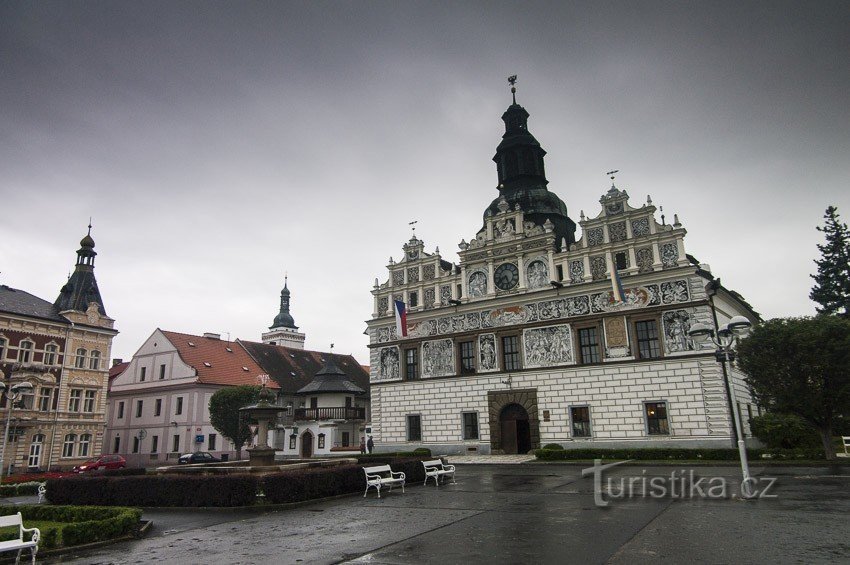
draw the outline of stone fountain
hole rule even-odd
[[[277,414],[283,409],[275,404],[275,394],[266,387],[267,378],[262,380],[262,387],[259,393],[259,401],[255,404],[241,408],[240,412],[249,418],[257,421],[258,431],[257,445],[248,449],[250,467],[265,467],[275,465],[275,449],[268,445],[268,431]]]

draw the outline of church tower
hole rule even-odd
[[[77,252],[77,258],[74,272],[60,291],[59,295],[54,304],[60,313],[68,311],[87,312],[91,309],[99,316],[107,316],[94,274],[94,259],[97,254],[94,250],[95,243],[91,235],[91,225],[89,225],[87,234],[80,242],[80,248]]]
[[[262,342],[266,344],[277,345],[299,349],[304,349],[304,344],[306,337],[304,333],[298,332],[298,327],[294,325],[294,320],[290,312],[290,291],[288,288],[288,277],[286,277],[284,287],[281,292],[280,307],[280,311],[275,317],[272,326],[269,327],[270,331],[262,334]]]

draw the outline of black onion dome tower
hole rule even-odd
[[[94,260],[97,254],[94,250],[95,243],[91,235],[91,225],[89,225],[87,234],[80,242],[80,248],[77,252],[77,259],[74,271],[60,291],[59,295],[54,304],[59,312],[68,311],[76,311],[85,312],[91,303],[97,303],[101,315],[107,316],[94,274]]]
[[[274,319],[273,324],[269,329],[284,328],[290,328],[296,330],[299,328],[294,324],[294,319],[290,313],[290,292],[288,288],[288,277],[286,277],[284,287],[281,292],[280,306],[280,310]]]
[[[499,197],[495,198],[484,213],[486,226],[486,216],[499,213],[498,204],[503,196],[512,208],[518,203],[524,214],[525,220],[532,221],[538,225],[543,225],[548,218],[553,224],[558,243],[563,237],[569,245],[575,242],[576,223],[567,216],[567,207],[559,197],[547,189],[548,181],[545,176],[544,157],[546,153],[534,136],[528,131],[528,112],[516,102],[515,76],[509,78],[513,101],[502,116],[505,126],[505,132],[493,158],[497,166]]]

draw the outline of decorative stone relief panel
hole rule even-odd
[[[447,285],[442,285],[440,288],[440,300],[442,305],[448,305],[451,298],[451,286]]]
[[[625,221],[620,222],[612,223],[608,225],[609,235],[609,240],[612,242],[616,242],[625,241],[627,238],[627,234],[626,225]]]
[[[553,326],[523,330],[523,338],[526,367],[537,367],[569,364],[573,363],[573,357],[570,325]]]
[[[607,268],[606,261],[604,256],[590,257],[590,264],[591,274],[592,280],[605,280],[607,272]]]
[[[435,264],[427,264],[423,266],[423,280],[433,280],[435,277]]]
[[[419,267],[411,267],[407,269],[408,283],[419,282]]]
[[[379,314],[385,314],[388,310],[388,304],[389,302],[388,297],[380,297],[378,301],[378,310]]]
[[[678,304],[690,301],[688,282],[682,279],[656,284],[624,288],[624,302],[615,304],[611,291],[534,302],[521,305],[443,316],[419,322],[408,323],[408,333],[410,337],[425,337],[517,325],[544,320],[555,320],[590,314],[618,312],[665,304]],[[387,325],[376,329],[374,334],[377,344],[397,339],[394,325]]]
[[[452,339],[442,339],[442,340],[422,342],[422,378],[455,375],[454,351]]]
[[[605,354],[606,358],[617,358],[628,357],[630,353],[628,345],[628,336],[625,318],[621,317],[611,317],[604,320],[605,338]]]
[[[684,310],[665,311],[662,315],[662,319],[664,335],[664,345],[667,353],[691,351],[695,349],[693,340],[688,336],[688,332],[691,326],[691,318],[689,313]]]
[[[661,245],[660,248],[660,254],[663,267],[676,267],[679,258],[678,247],[675,242],[669,242]]]
[[[496,345],[495,334],[481,334],[479,337],[479,372],[490,372],[498,370]]]
[[[547,287],[550,280],[547,263],[541,260],[534,260],[528,264],[527,271],[527,288],[532,289]]]
[[[399,370],[399,349],[396,345],[389,347],[380,348],[379,361],[379,365],[377,373],[376,380],[387,380],[398,379],[400,375]]]
[[[589,247],[601,245],[604,243],[604,235],[602,227],[598,227],[594,228],[587,229],[587,241]]]
[[[584,273],[584,265],[583,261],[579,260],[575,260],[569,262],[569,271],[570,281],[573,283],[579,283],[583,281]]]
[[[516,231],[514,221],[513,219],[506,219],[502,220],[493,221],[493,234],[495,239],[507,239],[515,235]]]
[[[393,301],[403,301],[403,295],[401,294],[394,294],[392,297]]]
[[[426,308],[431,308],[434,306],[435,298],[435,292],[434,288],[426,288],[424,292],[424,302],[423,306]]]
[[[635,219],[631,221],[632,231],[633,237],[641,237],[646,236],[650,234],[650,227],[648,217],[641,218]]]
[[[653,271],[653,265],[654,261],[652,248],[641,248],[636,250],[636,260],[639,273],[649,272]]]
[[[400,286],[404,285],[404,271],[399,270],[397,271],[393,271],[392,275],[393,277],[393,286]]]
[[[469,275],[468,280],[467,289],[469,297],[473,298],[482,297],[487,294],[487,274],[483,271],[475,271]]]

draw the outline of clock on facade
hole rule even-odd
[[[511,263],[505,263],[496,268],[494,275],[494,282],[496,287],[502,290],[509,290],[513,288],[518,284],[519,278],[519,272],[517,266]]]

